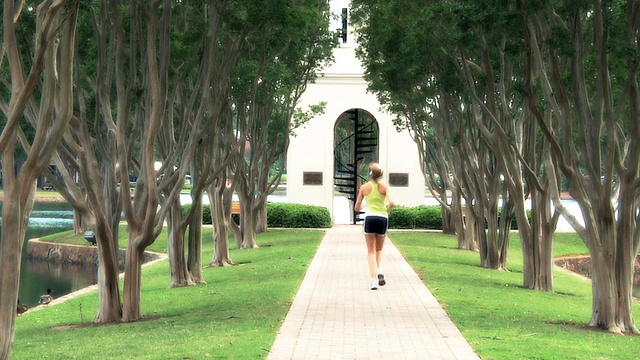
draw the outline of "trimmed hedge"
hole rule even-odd
[[[270,227],[297,228],[330,228],[332,225],[332,220],[329,212],[327,208],[319,206],[285,203],[269,203],[267,206],[267,225]]]
[[[211,210],[210,205],[204,203],[203,208],[203,224],[207,224],[208,225],[212,224]],[[183,217],[187,215],[191,208],[192,204],[184,204],[186,205],[182,205],[182,211]]]
[[[442,229],[442,210],[440,206],[431,206],[421,205],[412,209],[414,213],[416,218],[416,227],[424,229]]]
[[[324,207],[308,205],[287,203],[267,203],[267,223],[269,227],[296,228],[330,228],[332,225],[332,220],[328,209]],[[431,229],[442,230],[442,211],[440,205],[421,205],[416,207],[410,207],[398,206],[394,207],[389,217],[389,228],[396,229]],[[209,205],[203,205],[203,224],[211,224],[211,210]],[[187,204],[183,206],[183,215],[189,211],[191,204]],[[239,223],[239,215],[233,215],[234,222]],[[512,229],[517,229],[517,223],[514,218],[512,225]],[[526,211],[530,220],[531,218],[531,210]]]
[[[409,208],[410,207],[398,206],[394,207],[389,217],[389,228],[400,229],[413,229],[417,228],[422,229],[442,229],[442,215],[440,206],[434,206],[420,205],[420,206]]]
[[[425,205],[421,205],[416,207],[410,207],[398,206],[394,207],[389,217],[389,228],[396,229],[431,229],[442,230],[442,210],[440,205],[433,205],[429,206]],[[511,225],[511,229],[517,229],[517,223],[515,218],[514,218]],[[531,210],[527,210],[527,216],[531,222],[532,214]]]
[[[317,206],[287,203],[267,203],[267,225],[271,227],[296,228],[330,228],[332,225],[332,220],[328,208]],[[212,224],[211,215],[211,210],[210,205],[206,204],[203,207],[203,224]],[[190,209],[191,204],[187,204],[183,206],[183,214],[186,215]],[[233,219],[238,223],[239,215],[233,215]]]
[[[413,208],[402,206],[395,206],[390,214],[389,219],[389,228],[400,229],[411,229],[416,228],[416,217],[413,211]]]

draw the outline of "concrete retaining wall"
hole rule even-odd
[[[74,264],[88,266],[98,264],[98,250],[97,246],[88,246],[44,242],[37,239],[31,239],[27,245],[27,256],[29,259],[56,263],[61,263]],[[145,252],[142,263],[146,263],[160,258],[160,255],[152,252]],[[125,255],[125,250],[120,249],[118,253],[118,264],[122,269],[124,265]]]

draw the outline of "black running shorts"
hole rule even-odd
[[[365,217],[364,224],[364,234],[372,234],[385,235],[387,231],[388,227],[388,218],[381,216],[374,216],[370,215]]]

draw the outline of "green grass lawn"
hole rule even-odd
[[[513,236],[509,254],[508,271],[487,270],[479,267],[479,256],[477,252],[457,250],[455,237],[440,234],[428,233],[393,232],[389,235],[445,309],[478,354],[485,359],[640,359],[640,337],[616,335],[584,327],[591,317],[591,283],[557,270],[554,275],[555,293],[550,293],[530,290],[522,288],[522,254],[517,235]],[[586,247],[575,234],[558,234],[556,238],[555,256],[587,253]],[[636,306],[634,310],[636,319],[640,314],[640,307]]]
[[[90,323],[97,311],[98,300],[95,292],[71,300],[63,304],[26,314],[17,319],[13,359],[205,359],[245,359],[266,357],[324,232],[293,229],[289,230],[272,230],[258,237],[259,249],[231,250],[231,258],[240,265],[226,268],[204,268],[206,285],[170,289],[168,260],[143,269],[142,309],[147,319],[134,323],[97,326]],[[522,289],[522,266],[520,245],[515,234],[512,239],[508,265],[510,271],[480,269],[478,252],[456,250],[456,237],[430,232],[390,232],[391,238],[440,302],[475,350],[484,359],[640,359],[640,337],[615,335],[583,327],[591,317],[591,283],[560,271],[555,272],[555,294]],[[573,234],[557,234],[555,256],[586,253],[585,245]],[[206,228],[203,258],[207,264],[212,256],[211,228]],[[166,234],[149,249],[166,253]],[[63,239],[86,245],[86,241],[80,235]],[[124,229],[120,236],[127,237]]]
[[[39,311],[28,312],[17,319],[14,349],[12,355],[14,359],[134,359],[238,359],[265,358],[325,231],[301,230],[292,231],[273,230],[258,236],[259,249],[231,250],[231,257],[239,265],[225,268],[205,268],[203,272],[207,284],[180,288],[169,288],[170,277],[168,260],[143,269],[142,309],[146,320],[132,323],[97,326],[90,323],[98,310],[98,294],[94,292]],[[211,227],[205,230],[203,259],[206,264],[211,260],[212,252]],[[151,249],[166,252],[166,235],[162,235]]]

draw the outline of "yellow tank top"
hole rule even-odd
[[[374,215],[387,217],[387,209],[385,203],[385,196],[379,192],[378,186],[379,184],[371,181],[372,188],[371,192],[367,195],[365,197],[367,204],[367,210],[366,215]]]

